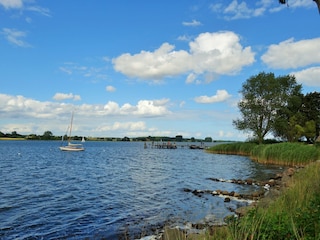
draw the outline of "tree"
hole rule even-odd
[[[305,122],[312,121],[314,121],[314,124],[313,137],[311,131],[309,137],[305,136],[309,142],[314,142],[314,141],[319,134],[320,130],[320,93],[318,92],[313,92],[305,95],[303,99],[302,109],[302,113],[305,117]],[[310,125],[308,128],[309,132],[310,130]]]
[[[275,77],[273,73],[268,73],[262,72],[257,75],[251,77],[242,85],[242,89],[240,92],[243,98],[238,104],[242,119],[233,120],[233,125],[239,130],[253,133],[253,137],[257,139],[259,143],[263,142],[265,136],[273,130],[277,115],[277,111],[287,105],[290,96],[302,94],[301,93],[302,86],[296,83],[295,77],[290,75]]]
[[[303,98],[304,98],[303,94],[294,94],[296,95],[289,96],[287,104],[283,107],[277,110],[277,114],[274,125],[273,132],[274,136],[280,138],[285,141],[293,142],[297,141],[302,137],[303,133],[304,117],[301,110],[303,103]]]
[[[313,143],[315,140],[320,130],[320,93],[315,92],[304,95],[295,95],[290,97],[287,105],[278,111],[274,131],[274,135],[281,138],[283,140],[291,142],[297,141],[303,137],[305,137],[309,143]]]
[[[50,140],[51,139],[53,135],[51,131],[45,131],[43,135],[43,139],[46,140]]]

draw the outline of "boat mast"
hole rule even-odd
[[[72,130],[73,118],[74,112],[72,111],[71,121],[70,124],[70,128],[68,142],[72,141],[71,140],[71,134]]]

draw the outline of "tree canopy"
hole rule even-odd
[[[260,143],[263,142],[265,136],[273,131],[277,120],[278,112],[282,109],[287,106],[292,96],[297,96],[301,95],[302,88],[301,84],[297,84],[295,77],[290,75],[275,77],[273,73],[268,73],[262,72],[257,75],[251,77],[242,85],[242,89],[240,92],[243,98],[238,104],[239,109],[242,117],[233,121],[233,125],[239,130],[253,133],[253,137]]]

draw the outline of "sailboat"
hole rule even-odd
[[[84,151],[84,148],[82,144],[77,144],[71,143],[71,138],[72,128],[74,112],[72,112],[71,121],[69,131],[68,144],[64,146],[59,146],[60,150],[65,151]]]

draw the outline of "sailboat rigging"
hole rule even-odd
[[[68,144],[64,146],[59,146],[60,150],[65,151],[84,151],[84,148],[82,144],[77,144],[71,143],[71,139],[72,127],[73,122],[74,112],[72,112],[71,120],[69,130]],[[63,141],[63,138],[62,139]]]

